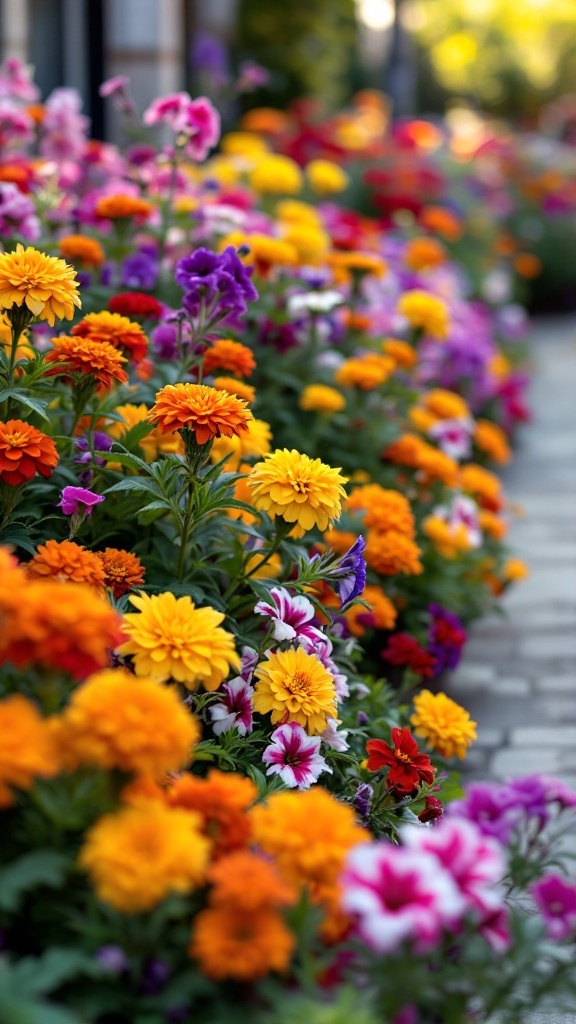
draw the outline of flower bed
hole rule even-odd
[[[165,149],[140,141],[125,152],[88,140],[75,95],[60,89],[41,107],[23,68],[13,62],[3,71],[5,142],[14,149],[1,165],[4,251],[0,256],[0,304],[5,316],[0,357],[0,633],[2,750],[0,792],[5,838],[0,869],[0,1017],[8,1024],[154,1024],[241,1019],[449,1024],[533,1006],[551,991],[557,1001],[574,990],[567,953],[575,928],[575,886],[561,876],[553,829],[564,829],[576,797],[556,780],[536,777],[503,786],[476,784],[462,791],[452,767],[476,738],[475,722],[440,690],[440,676],[459,663],[468,627],[524,569],[505,547],[507,504],[491,467],[509,459],[513,425],[523,414],[518,343],[502,335],[503,312],[469,298],[462,270],[431,235],[389,230],[324,198],[347,182],[338,165],[314,160],[304,169],[254,136],[228,135],[214,158],[220,120],[210,101],[180,94],[155,101],[142,119],[173,133]],[[124,79],[105,85],[137,125]],[[540,913],[530,915],[512,897],[529,892]]]

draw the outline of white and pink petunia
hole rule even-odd
[[[305,639],[313,644],[325,642],[326,638],[320,629],[312,625],[311,621],[315,615],[315,610],[311,602],[305,597],[301,595],[293,596],[285,587],[273,587],[270,591],[270,602],[260,601],[255,605],[254,610],[256,614],[267,616],[274,621],[273,637],[277,642],[288,641],[296,641],[300,643]]]
[[[254,689],[246,680],[239,676],[223,684],[221,688],[223,700],[208,707],[214,733],[219,735],[232,729],[236,728],[240,736],[244,736],[251,732],[253,727],[252,697],[254,693]]]
[[[332,773],[332,770],[320,754],[321,737],[309,737],[305,731],[299,724],[292,722],[280,726],[272,733],[271,742],[263,753],[262,760],[268,766],[266,775],[278,775],[289,788],[307,789],[318,780],[321,773],[326,772]]]
[[[471,455],[471,443],[474,430],[474,424],[472,420],[467,418],[447,419],[438,421],[429,428],[428,433],[438,444],[441,450],[450,457],[458,461]]]

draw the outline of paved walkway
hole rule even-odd
[[[469,710],[478,724],[478,741],[467,757],[463,771],[468,777],[501,779],[536,772],[552,773],[576,789],[576,318],[560,318],[537,322],[533,347],[534,379],[530,396],[534,415],[532,424],[522,430],[515,459],[502,476],[509,502],[523,506],[526,515],[513,521],[509,537],[513,552],[530,563],[531,579],[517,584],[504,599],[505,616],[485,619],[474,628],[463,662],[447,687],[448,693]]]

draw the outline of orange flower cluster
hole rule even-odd
[[[203,445],[214,438],[238,436],[248,429],[248,425],[253,417],[245,402],[226,392],[208,386],[188,383],[179,383],[174,385],[167,385],[156,394],[156,402],[149,412],[149,419],[153,422],[157,422],[161,433],[169,433],[186,428],[195,433],[197,445]]]
[[[105,262],[105,254],[100,244],[97,240],[81,234],[70,234],[60,238],[58,244],[60,255],[66,260],[80,264],[84,267],[99,267]]]
[[[148,346],[148,340],[140,324],[132,321],[126,316],[105,310],[100,312],[87,314],[71,331],[72,336],[91,338],[107,342],[115,348],[119,349],[135,363],[139,363],[146,357]]]
[[[383,454],[385,458],[394,463],[420,470],[422,482],[429,483],[437,480],[451,487],[457,486],[459,475],[459,468],[457,463],[449,456],[435,448],[413,433],[405,433],[386,448]]]
[[[125,384],[128,379],[126,371],[121,367],[126,360],[118,349],[108,342],[91,337],[78,337],[60,336],[53,339],[53,347],[45,357],[45,362],[58,368],[48,371],[48,375],[58,373],[67,376],[74,374],[93,377],[97,384],[96,391],[101,392],[110,390],[114,381]]]
[[[510,447],[505,433],[498,425],[488,420],[482,419],[477,419],[474,434],[474,442],[477,448],[489,458],[490,460],[502,465],[507,463],[510,459],[511,455]]]
[[[103,588],[105,583],[105,572],[101,561],[97,554],[72,541],[66,540],[59,542],[50,538],[45,544],[39,546],[36,553],[28,564],[27,569],[30,578],[45,578],[52,577],[60,581],[86,584],[99,588]]]
[[[334,377],[335,382],[341,387],[357,387],[365,391],[373,390],[385,382],[396,368],[396,362],[391,356],[374,353],[369,353],[362,356],[348,359],[336,370]]]
[[[182,774],[172,782],[167,792],[167,799],[170,806],[196,811],[202,819],[204,831],[214,843],[212,857],[216,859],[232,851],[245,848],[252,840],[252,824],[247,812],[257,797],[257,789],[250,779],[211,768],[206,778],[199,778],[187,773]]]
[[[14,801],[13,789],[28,790],[37,777],[47,778],[56,774],[60,768],[49,725],[41,716],[33,703],[21,695],[16,694],[8,697],[0,702],[0,730],[2,737],[0,752],[0,808],[11,806]]]
[[[419,559],[421,552],[412,538],[396,530],[389,530],[385,532],[369,531],[367,536],[364,554],[367,564],[381,575],[394,575],[401,573],[408,575],[420,575],[423,571],[423,567]]]
[[[101,198],[96,204],[95,211],[97,217],[110,220],[123,220],[129,218],[147,219],[155,208],[146,201],[136,197],[122,193]]]
[[[460,475],[460,485],[462,489],[472,495],[481,507],[493,512],[499,512],[503,505],[503,501],[501,493],[501,482],[494,474],[480,466],[473,463],[469,463],[461,468]]]
[[[382,575],[394,575],[400,572],[412,575],[419,574],[423,571],[419,559],[420,551],[415,542],[415,526],[414,517],[408,501],[400,492],[383,488],[378,484],[367,484],[354,489],[346,500],[345,507],[349,513],[362,516],[366,533],[366,548],[364,554],[368,565]]]
[[[59,461],[59,457],[53,440],[36,428],[20,420],[10,420],[0,424],[0,479],[12,486],[17,486],[32,479],[36,473],[48,478]]]
[[[253,353],[250,348],[238,342],[228,339],[218,339],[205,351],[203,359],[203,371],[206,376],[218,370],[227,372],[240,377],[247,377],[251,376],[256,365]]]
[[[406,248],[404,256],[405,261],[408,267],[415,272],[428,270],[442,265],[446,260],[447,256],[446,251],[443,245],[435,239],[426,237],[422,237],[411,240]]]

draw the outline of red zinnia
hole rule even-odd
[[[127,292],[118,294],[110,299],[108,305],[110,312],[119,314],[129,318],[137,318],[155,320],[160,320],[163,310],[162,304],[154,297],[145,293],[135,291],[133,292]]]
[[[435,675],[436,663],[435,657],[422,647],[414,637],[405,633],[396,633],[389,638],[387,645],[381,652],[381,657],[394,665],[406,666],[419,675],[425,678],[431,678]]]
[[[403,795],[411,793],[422,781],[428,784],[433,782],[436,769],[432,765],[428,756],[419,752],[418,746],[409,729],[396,727],[390,731],[394,747],[379,739],[369,740],[365,746],[369,756],[367,764],[368,771],[377,771],[385,766],[390,768],[385,785]]]

